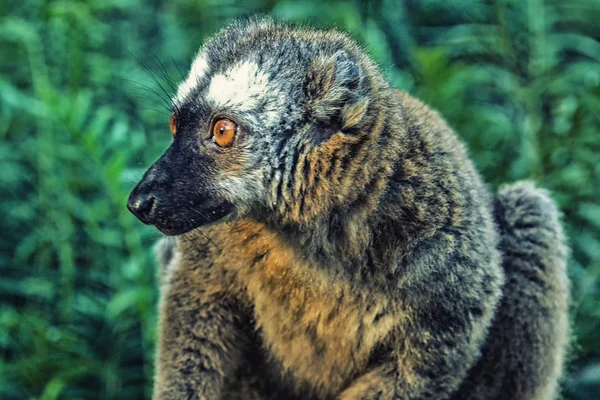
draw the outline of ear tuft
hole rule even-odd
[[[344,51],[339,51],[332,57],[335,63],[336,79],[337,84],[345,87],[349,90],[354,90],[359,87],[361,79],[361,70],[359,66],[349,58],[348,54]]]
[[[352,128],[358,125],[366,113],[369,105],[369,100],[367,97],[363,97],[356,102],[347,104],[344,107],[341,114],[342,120],[342,125],[341,129],[344,130]]]
[[[327,123],[339,124],[339,128],[344,129],[356,126],[366,111],[369,102],[364,95],[364,78],[363,73],[359,65],[353,61],[345,51],[338,51],[333,56],[327,57],[321,56],[314,60],[309,68],[306,86],[306,93],[308,100],[308,113],[315,120]]]

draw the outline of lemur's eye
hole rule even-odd
[[[236,123],[230,120],[226,119],[222,119],[217,121],[216,121],[213,127],[213,137],[218,146],[225,147],[231,146],[234,140],[237,131],[237,127]]]
[[[174,136],[176,133],[176,118],[174,113],[172,113],[169,120],[169,126],[172,133]]]

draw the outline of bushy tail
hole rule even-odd
[[[568,340],[568,297],[569,289],[566,266],[568,252],[557,208],[545,190],[537,188],[530,182],[522,182],[503,187],[497,195],[495,209],[496,219],[501,235],[501,247],[506,278],[504,291],[505,297],[500,310],[503,322],[501,328],[510,332],[512,346],[504,350],[510,370],[509,382],[514,380],[516,393],[512,398],[551,399],[556,397],[557,387],[563,368],[563,363]]]
[[[547,276],[542,272],[565,274],[567,256],[568,252],[561,224],[559,220],[559,211],[545,190],[537,188],[530,182],[520,182],[511,185],[507,185],[501,188],[496,198],[495,209],[496,220],[501,234],[501,245],[504,252],[505,266],[511,271],[515,269],[522,270],[525,274],[530,273],[532,279],[536,279],[534,271],[541,274],[540,280]]]
[[[526,181],[502,187],[495,199],[495,217],[500,233],[500,249],[502,253],[504,270],[506,275],[502,301],[498,309],[480,360],[462,389],[459,398],[473,400],[494,399],[533,400],[552,399],[556,398],[569,336],[568,321],[568,296],[569,288],[566,270],[567,250],[557,208],[546,192]]]

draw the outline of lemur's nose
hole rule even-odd
[[[156,203],[156,199],[154,195],[150,194],[136,194],[135,191],[129,197],[127,206],[130,211],[142,222],[148,224],[151,222],[153,211],[155,207]]]

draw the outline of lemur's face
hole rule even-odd
[[[205,45],[194,61],[188,77],[180,86],[173,102],[173,112],[170,123],[173,141],[162,157],[151,166],[129,197],[128,207],[142,222],[154,225],[166,235],[181,234],[206,224],[238,218],[251,214],[260,215],[296,213],[298,218],[311,185],[319,178],[309,165],[309,151],[316,148],[343,128],[352,129],[369,103],[358,100],[359,86],[362,79],[360,69],[345,53],[335,49],[323,49],[323,43],[287,34],[283,28],[265,22],[256,24],[230,26]],[[360,104],[362,109],[353,111],[353,121],[347,122],[341,111],[346,104]],[[323,205],[330,200],[323,198]]]

